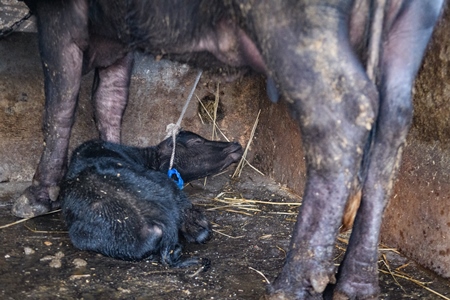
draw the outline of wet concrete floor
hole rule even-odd
[[[248,170],[239,180],[230,180],[230,172],[205,181],[199,180],[185,188],[194,203],[203,207],[214,228],[213,238],[205,245],[185,245],[184,255],[203,257],[211,259],[211,268],[205,272],[197,272],[200,268],[170,269],[151,261],[128,262],[112,259],[93,253],[78,250],[72,246],[59,213],[38,217],[16,225],[0,229],[0,299],[257,299],[265,292],[266,278],[272,281],[281,269],[299,205],[285,205],[290,203],[299,202],[301,198],[263,176]],[[450,298],[450,281],[435,277],[412,262],[389,249],[380,248],[380,280],[382,292],[380,299],[445,299],[404,277],[409,277],[423,283],[429,288]],[[0,226],[19,220],[10,214],[12,202],[29,183],[0,183]],[[336,263],[342,257],[346,236],[342,236],[343,242],[339,242],[336,248]],[[271,202],[271,204],[233,200],[233,198]],[[397,275],[383,273],[389,269]],[[284,205],[276,205],[272,203],[283,201]]]

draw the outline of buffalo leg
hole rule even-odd
[[[348,196],[362,161],[363,150],[376,115],[378,95],[375,87],[368,79],[361,64],[350,49],[347,25],[349,16],[344,13],[350,10],[352,1],[329,1],[320,5],[304,4],[308,1],[297,1],[295,5],[278,4],[275,8],[273,1],[261,2],[258,12],[267,9],[266,13],[253,15],[262,45],[262,51],[273,77],[281,87],[296,114],[301,130],[307,166],[307,178],[302,205],[296,222],[287,257],[282,270],[270,289],[267,298],[274,299],[307,299],[319,297],[329,282],[334,282],[335,269],[333,262],[334,246]],[[294,11],[296,12],[296,18],[285,18]]]
[[[133,53],[130,52],[123,57],[119,59],[112,65],[105,68],[97,68],[95,72],[93,91],[92,97],[94,104],[96,124],[100,134],[100,138],[107,141],[119,143],[120,139],[122,117],[125,110],[128,98],[130,81],[134,58]]]
[[[442,1],[429,2],[417,0],[415,1],[405,1],[401,7],[397,7],[398,11],[387,15],[386,23],[391,28],[385,28],[386,34],[380,66],[380,109],[375,131],[374,142],[370,157],[368,174],[363,189],[361,205],[356,216],[354,227],[346,254],[339,272],[339,278],[335,291],[335,299],[375,299],[379,293],[377,264],[379,236],[382,217],[395,177],[400,162],[401,154],[411,120],[413,111],[411,97],[412,85],[422,59],[424,51],[432,32],[442,5]],[[392,8],[388,8],[387,12],[392,12]]]
[[[79,91],[82,66],[83,52],[82,48],[86,45],[87,37],[87,7],[83,1],[39,1],[35,7],[38,18],[39,45],[45,80],[45,113],[43,122],[44,144],[44,149],[34,176],[32,186],[28,187],[20,197],[15,202],[12,209],[13,214],[20,217],[30,217],[44,213],[59,206],[56,201],[59,190],[58,185],[66,170],[69,138],[74,119],[74,115]]]

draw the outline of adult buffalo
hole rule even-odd
[[[269,96],[275,101],[279,91],[289,103],[301,129],[307,167],[307,179],[302,206],[295,226],[289,251],[284,267],[270,289],[268,297],[302,299],[319,296],[328,284],[334,282],[333,247],[349,196],[360,188],[362,196],[353,231],[334,291],[335,298],[368,299],[378,295],[377,247],[382,216],[393,182],[412,115],[411,89],[426,47],[445,0],[424,1],[419,0],[141,0],[24,0],[37,15],[41,55],[45,78],[46,110],[44,125],[45,147],[31,187],[27,189],[14,205],[13,213],[19,216],[36,215],[48,210],[57,196],[58,185],[66,170],[67,148],[82,74],[95,69],[93,99],[100,138],[119,143],[121,118],[127,101],[134,51],[141,50],[151,54],[188,61],[204,68],[218,62],[236,67],[248,66],[267,75]]]

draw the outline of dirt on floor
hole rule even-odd
[[[201,271],[198,266],[182,269],[171,269],[151,261],[129,262],[112,259],[101,255],[76,249],[71,243],[59,213],[42,216],[8,227],[0,229],[0,299],[7,299],[258,299],[265,291],[267,280],[272,281],[280,271],[284,260],[301,198],[268,178],[249,169],[238,179],[231,179],[230,171],[210,179],[195,182],[184,188],[194,203],[204,208],[214,228],[213,238],[204,245],[187,244],[184,249],[185,255],[208,258],[212,263],[208,271]],[[440,299],[431,289],[450,298],[449,282],[420,269],[415,263],[399,255],[392,249],[380,249],[380,281],[382,293],[380,299]],[[12,202],[29,183],[0,183],[0,208],[1,226],[19,220],[10,214]],[[336,247],[336,263],[342,257],[347,236],[343,235]]]

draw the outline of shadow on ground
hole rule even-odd
[[[0,299],[223,299],[257,299],[265,292],[266,282],[263,273],[271,282],[281,269],[298,209],[300,198],[281,186],[249,170],[239,180],[230,180],[230,174],[226,173],[206,181],[198,181],[185,188],[194,203],[204,208],[214,227],[214,237],[206,245],[186,245],[184,249],[185,255],[210,258],[211,266],[207,272],[198,272],[197,266],[186,269],[169,269],[151,261],[125,262],[78,250],[72,246],[59,213],[43,216],[0,230]],[[413,282],[400,276],[411,277],[443,295],[450,295],[449,283],[424,271],[412,262],[389,249],[381,249],[380,254],[380,269],[387,270],[386,263],[396,275],[380,273],[382,292],[380,299],[440,299],[437,295]],[[30,183],[0,183],[0,226],[18,220],[10,214],[12,201]],[[337,263],[342,255],[346,237],[342,235],[342,240],[336,247]],[[257,200],[262,202],[242,201],[242,199]],[[284,202],[279,205],[273,202]]]

